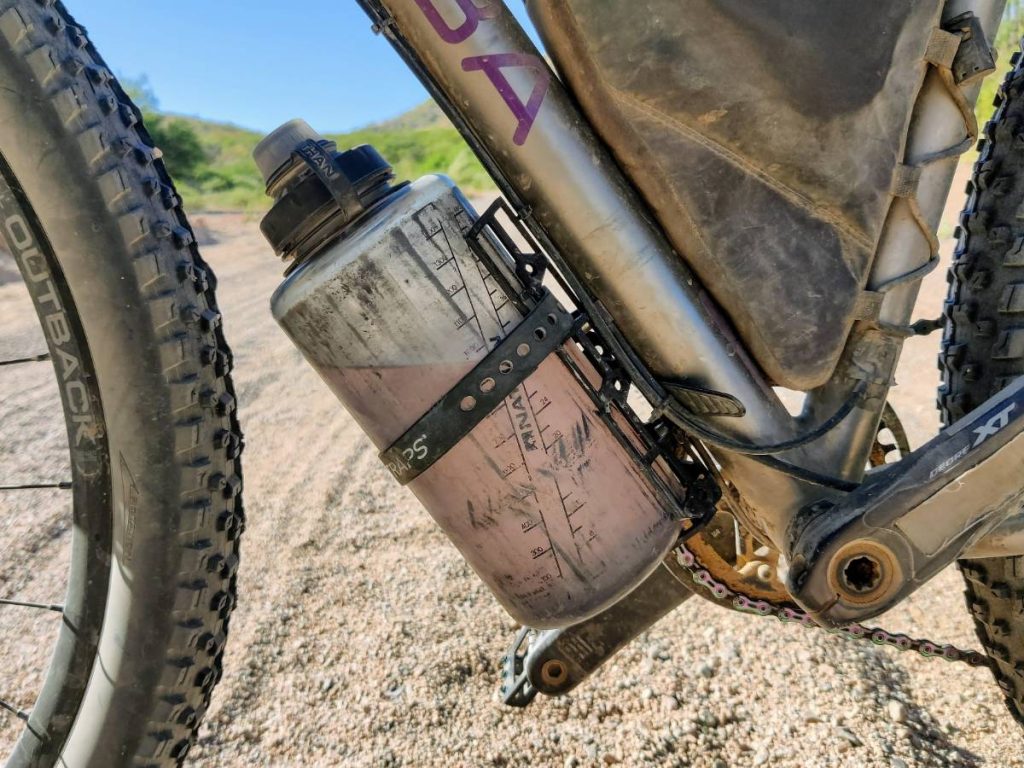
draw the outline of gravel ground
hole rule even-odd
[[[215,242],[203,251],[218,273],[228,336],[236,354],[236,380],[247,443],[245,470],[249,522],[226,669],[190,764],[207,768],[242,766],[538,766],[645,765],[721,768],[728,766],[1022,766],[1020,732],[1007,713],[987,672],[892,652],[767,620],[734,615],[695,598],[627,649],[585,686],[562,700],[539,699],[526,711],[504,709],[496,700],[497,662],[514,632],[513,625],[410,494],[391,482],[369,443],[272,322],[266,305],[281,273],[252,220],[227,215],[202,217]],[[60,505],[23,497],[0,500],[0,589],[41,595],[58,583],[62,534]],[[61,472],[60,423],[46,422],[45,374],[3,374],[40,377],[40,383],[8,379],[0,393],[4,461],[44,458],[47,471]],[[973,638],[956,572],[946,572],[884,620],[891,629],[972,646]],[[935,337],[909,343],[894,399],[916,445],[934,432]],[[0,652],[21,669],[40,656],[37,625],[4,625],[0,633]],[[19,317],[5,286],[0,286],[4,352]],[[921,316],[937,314],[944,286],[941,274],[929,278]],[[0,695],[31,696],[31,675],[25,671],[12,688],[0,687]],[[46,532],[24,544],[29,517],[37,531],[43,505]],[[38,570],[37,584],[17,581],[30,565]],[[25,319],[19,340],[30,340],[30,323]]]
[[[0,367],[0,485],[6,486],[71,479],[66,435],[58,387],[50,363]],[[0,492],[0,597],[28,596],[40,602],[61,604],[69,561],[70,506],[66,490]],[[0,698],[27,707],[38,692],[60,618],[56,613],[0,606],[0,657],[3,661],[0,677]],[[45,339],[12,259],[0,251],[0,361],[46,352]],[[19,722],[0,711],[0,757],[7,755],[7,745],[15,735]]]

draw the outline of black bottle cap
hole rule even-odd
[[[252,155],[267,185],[267,194],[276,201],[261,223],[261,231],[280,256],[299,262],[318,251],[321,246],[396,189],[391,183],[394,178],[393,169],[374,147],[363,145],[341,152],[336,152],[336,144],[324,138],[302,120],[292,120],[273,132],[257,145]]]

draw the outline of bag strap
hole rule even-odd
[[[919,183],[926,168],[941,161],[959,156],[972,147],[978,138],[979,128],[975,114],[961,87],[995,71],[995,56],[986,39],[979,18],[971,12],[967,12],[934,29],[928,42],[923,58],[937,73],[964,120],[965,138],[954,145],[914,159],[907,158],[894,169],[890,189],[892,197],[906,201],[915,223],[928,243],[931,255],[927,263],[861,294],[856,311],[856,319],[868,322],[883,332],[898,336],[914,335],[916,326],[897,326],[879,321],[885,294],[898,286],[919,280],[932,271],[939,263],[940,240],[933,228],[923,215],[918,198]]]

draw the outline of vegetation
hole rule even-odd
[[[262,180],[251,158],[252,150],[262,137],[259,133],[235,126],[196,118],[163,114],[146,80],[129,84],[129,93],[142,110],[146,126],[156,144],[163,152],[165,161],[188,208],[194,210],[224,210],[263,211],[269,206]],[[432,102],[427,102],[392,120],[349,133],[329,135],[342,149],[366,143],[372,144],[392,163],[399,179],[414,179],[428,173],[443,173],[452,177],[465,191],[472,193],[490,190],[494,184],[459,134]]]
[[[1024,0],[1008,0],[1002,24],[997,34],[996,43],[999,73],[986,79],[979,99],[977,112],[979,121],[982,126],[990,119],[994,112],[993,104],[997,90],[1010,66],[1009,62],[1012,55],[1019,50],[1021,39],[1024,35]]]
[[[262,135],[233,125],[212,122],[195,118],[163,114],[145,79],[129,84],[129,93],[142,110],[148,130],[159,147],[188,207],[197,210],[240,210],[261,211],[268,207],[261,178],[251,158],[252,150]],[[493,185],[488,175],[455,129],[432,102],[427,102],[394,119],[350,133],[329,136],[342,148],[368,143],[374,144],[393,165],[399,179],[414,179],[427,173],[443,173],[449,175],[468,193],[492,190]],[[1024,32],[1024,0],[1008,0],[1005,18],[996,40],[1001,73],[986,80],[978,104],[978,117],[982,124],[992,116],[994,95]]]

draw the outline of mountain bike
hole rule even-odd
[[[254,151],[272,204],[260,228],[287,268],[270,303],[278,323],[370,437],[395,481],[408,486],[520,627],[502,660],[501,695],[513,707],[571,691],[634,638],[693,595],[727,609],[991,669],[1013,716],[1024,723],[1024,517],[1024,324],[1024,234],[1018,213],[1024,201],[1024,63],[1016,56],[983,133],[974,115],[981,81],[997,67],[992,43],[1007,4],[998,0],[806,4],[775,0],[527,1],[549,61],[499,0],[360,0],[375,33],[386,36],[478,155],[504,197],[479,213],[446,177],[398,180],[388,160],[371,146],[338,147],[298,119],[273,132]],[[70,526],[62,602],[33,597],[13,549],[0,564],[0,611],[55,638],[45,669],[23,703],[0,690],[0,705],[19,731],[8,765],[175,765],[185,761],[222,669],[243,528],[240,426],[215,284],[142,117],[61,2],[0,0],[0,212],[4,243],[36,310],[37,334],[12,321],[12,339],[46,346],[12,352],[1,363],[27,388],[32,366],[51,366],[68,441],[67,477],[18,475],[0,485],[14,534],[32,510],[26,493],[59,498]],[[961,568],[981,651],[866,625],[954,562]],[[942,332],[938,402],[946,428],[913,451],[888,396],[905,339]],[[979,146],[942,317],[915,319],[919,282],[939,264],[937,227],[960,155]]]

